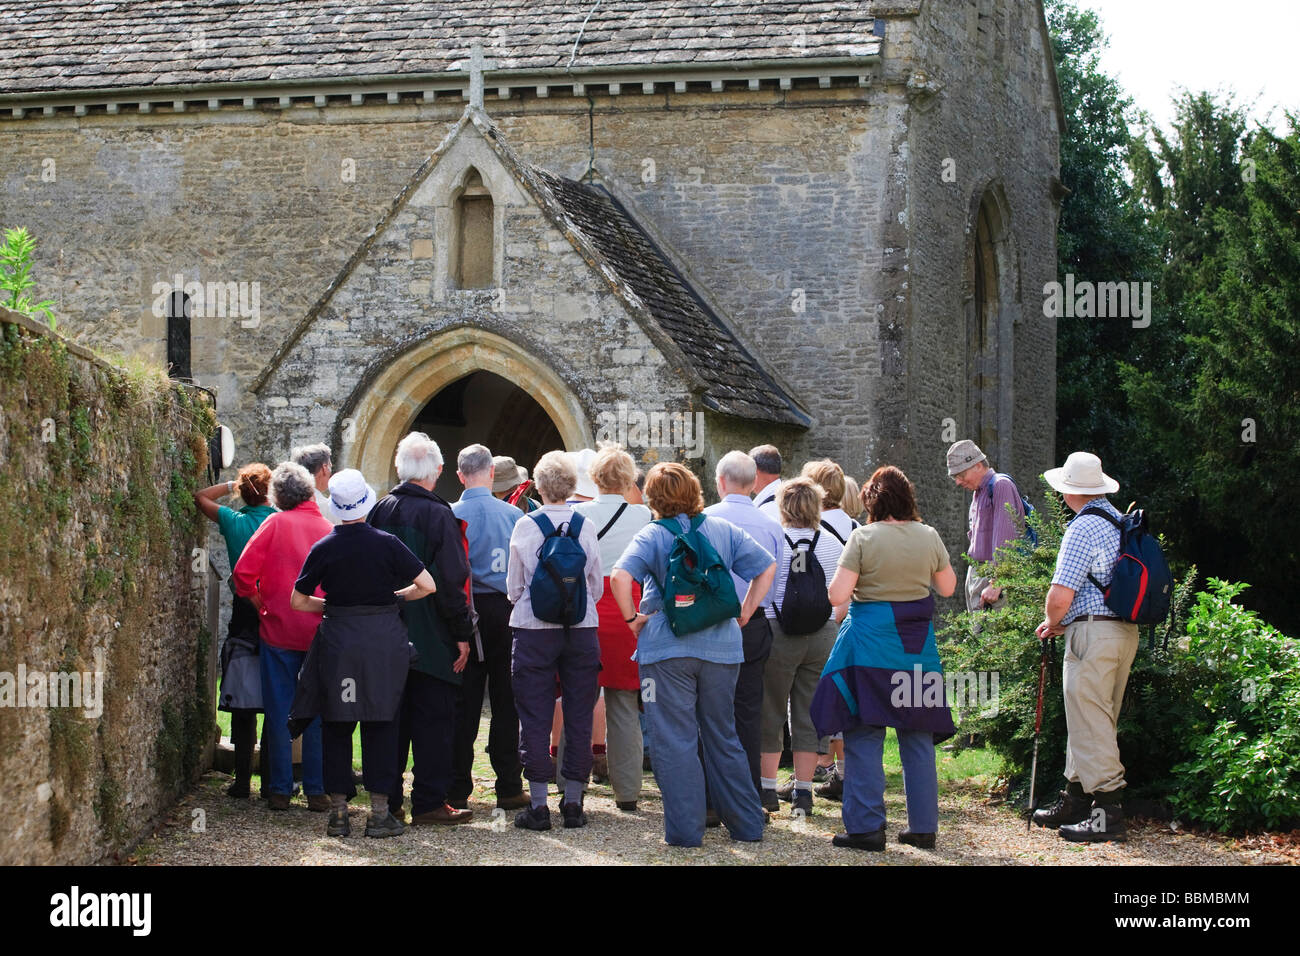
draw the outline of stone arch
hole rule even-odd
[[[1020,309],[1019,270],[1010,209],[1000,182],[988,182],[973,197],[967,233],[969,237],[965,274],[966,327],[965,372],[967,417],[966,432],[990,457],[997,467],[1009,467],[1014,401],[1014,332]]]
[[[429,400],[450,384],[476,371],[490,371],[525,388],[556,426],[568,451],[591,446],[591,426],[579,398],[556,372],[519,345],[499,335],[472,327],[461,327],[424,340],[391,360],[375,375],[362,383],[343,408],[339,425],[339,467],[357,467],[374,486],[387,488],[396,481],[392,460],[398,441],[405,435]]]

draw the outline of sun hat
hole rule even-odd
[[[947,451],[947,466],[950,477],[956,475],[980,462],[987,462],[987,458],[978,446],[972,440],[962,440],[953,444]]]
[[[527,469],[517,465],[513,457],[503,456],[496,456],[493,458],[494,476],[492,490],[494,494],[510,490],[527,480],[529,476]]]
[[[1044,478],[1052,488],[1063,494],[1109,494],[1118,491],[1120,484],[1103,472],[1100,460],[1096,455],[1084,452],[1073,452],[1067,458],[1064,466],[1047,470],[1044,474]]]
[[[377,501],[376,493],[366,482],[361,472],[355,469],[345,469],[333,474],[329,480],[330,506],[332,513],[342,521],[350,521],[366,517]]]
[[[595,450],[588,448],[584,448],[568,454],[577,472],[577,484],[574,491],[574,495],[595,499],[599,494],[599,490],[590,475],[590,468],[597,455]]]

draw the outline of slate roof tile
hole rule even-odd
[[[278,67],[293,66],[290,75],[308,78],[349,77],[460,70],[472,42],[482,42],[487,56],[501,70],[556,69],[567,65],[585,19],[577,64],[587,67],[837,57],[876,52],[880,41],[871,35],[871,4],[807,0],[612,0],[591,11],[591,4],[556,0],[125,0],[103,4],[81,0],[0,0],[0,30],[12,55],[0,55],[0,91],[11,93],[75,91],[180,83],[269,80],[284,74]],[[354,55],[342,70],[321,62],[322,55],[344,50]],[[126,66],[118,56],[123,52],[141,55]],[[798,27],[800,44],[791,44]]]

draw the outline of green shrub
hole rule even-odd
[[[1203,679],[1195,691],[1196,706],[1182,727],[1181,739],[1174,740],[1183,760],[1172,769],[1179,783],[1170,800],[1182,816],[1218,829],[1237,832],[1252,828],[1289,829],[1300,824],[1300,652],[1294,639],[1287,637],[1232,600],[1248,586],[1210,578],[1207,591],[1199,594],[1187,626],[1187,658],[1204,664]]]

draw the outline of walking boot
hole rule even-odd
[[[1126,842],[1126,821],[1121,801],[1122,789],[1103,793],[1096,794],[1088,817],[1081,822],[1071,825],[1060,825],[1058,832],[1066,841],[1087,843],[1112,841]]]
[[[1079,782],[1069,782],[1066,789],[1059,792],[1057,801],[1048,807],[1035,810],[1032,816],[1032,823],[1045,828],[1058,828],[1064,825],[1072,825],[1088,819],[1091,801]]]

